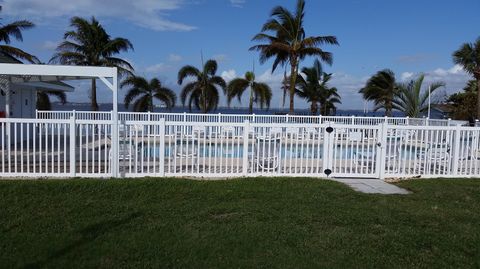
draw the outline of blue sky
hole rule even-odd
[[[36,23],[36,28],[24,32],[24,42],[16,45],[38,56],[47,62],[68,26],[70,17],[77,15],[87,17],[96,16],[113,37],[121,36],[130,39],[136,50],[121,55],[134,64],[137,74],[149,77],[157,76],[167,85],[179,93],[181,87],[175,84],[178,69],[185,64],[200,65],[200,50],[206,59],[213,58],[219,61],[219,74],[228,80],[251,69],[254,61],[257,78],[270,84],[274,92],[272,107],[279,107],[281,94],[279,87],[283,72],[281,68],[274,73],[270,73],[271,61],[261,66],[258,62],[258,54],[247,49],[255,43],[250,41],[268,18],[272,8],[278,4],[293,9],[296,1],[224,0],[84,0],[75,2],[62,0],[3,0],[1,17],[4,23],[18,19],[29,19]],[[335,74],[331,85],[338,87],[344,103],[339,107],[346,109],[361,109],[364,103],[357,92],[371,75],[382,68],[391,68],[400,80],[407,80],[422,72],[427,75],[427,82],[443,80],[447,85],[440,95],[460,90],[470,77],[452,63],[451,55],[463,42],[472,42],[480,36],[478,11],[480,7],[479,0],[439,1],[416,0],[391,1],[379,0],[343,0],[337,1],[307,0],[305,23],[307,35],[336,35],[340,43],[340,47],[324,46],[324,50],[333,52],[334,60],[333,66],[325,66],[325,71]],[[88,83],[79,83],[75,93],[68,95],[70,101],[88,101]],[[100,102],[110,102],[111,94],[102,88],[99,95]],[[306,103],[299,99],[296,107],[307,107]],[[311,65],[312,58],[302,62],[303,66]]]

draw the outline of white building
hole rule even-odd
[[[0,91],[0,117],[4,117],[8,114],[10,118],[34,118],[35,114],[37,97],[37,91],[61,91],[70,92],[75,89],[71,86],[62,82],[23,82],[21,83],[9,83],[10,91],[10,96],[7,98],[7,94],[3,88]],[[1,52],[0,53],[0,63],[8,63],[21,64],[21,62]],[[7,105],[7,99],[10,99],[9,101],[9,105]],[[9,109],[9,113],[7,113],[7,109]]]

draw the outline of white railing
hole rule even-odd
[[[241,114],[224,114],[220,113],[216,114],[182,113],[162,113],[140,112],[119,112],[119,121],[159,121],[163,118],[165,121],[180,122],[195,122],[242,123],[246,120],[253,123],[290,123],[313,124],[332,123],[358,125],[377,125],[383,123],[387,123],[393,125],[435,126],[446,126],[467,125],[468,121],[459,121],[436,119],[420,118],[398,117],[366,117],[344,116],[324,116],[294,115],[257,115],[253,114],[249,115]],[[79,120],[111,120],[112,112],[71,111],[40,111],[36,110],[36,119],[69,119],[72,117]]]
[[[155,119],[156,115],[152,113],[149,121],[136,119],[119,121],[119,143],[112,143],[112,132],[113,124],[112,120],[70,118],[66,119],[0,119],[0,177],[111,177],[117,175],[121,177],[165,176],[184,177],[295,176],[369,177],[374,178],[422,176],[427,177],[480,177],[480,127],[404,125],[384,120],[377,125],[369,118],[335,117],[340,123],[326,120],[322,123],[304,122],[314,117],[289,116],[289,124],[260,122],[268,118],[256,115],[255,121],[245,120],[241,122],[217,122],[212,119],[215,115],[201,115],[206,122],[188,121],[201,119],[196,114],[186,121],[175,119],[179,115],[173,114],[168,122],[163,118]]]

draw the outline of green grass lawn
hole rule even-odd
[[[223,181],[203,181],[159,179],[140,180],[92,180],[0,181],[0,266],[7,268],[18,267],[22,268],[149,267],[187,267],[194,268],[217,267],[262,267],[309,268],[314,267],[341,268],[480,267],[480,180],[416,180],[397,184],[414,192],[410,195],[372,195],[358,193],[339,183],[315,179],[243,179]]]

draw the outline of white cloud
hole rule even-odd
[[[242,8],[245,3],[246,3],[246,0],[230,0],[230,2],[233,7]]]
[[[221,74],[221,76],[227,83],[237,77],[236,71],[232,69],[226,71],[223,71]]]
[[[175,54],[170,54],[168,58],[169,61],[172,62],[179,62],[183,59],[182,56]]]
[[[403,72],[401,75],[401,80],[404,81],[405,81],[412,78],[414,74],[415,73],[409,72]]]
[[[172,68],[171,66],[164,63],[157,63],[159,64],[152,65],[145,68],[145,70],[146,72],[156,74],[162,72],[168,71]]]
[[[46,40],[48,41],[44,41],[41,46],[41,49],[46,50],[55,50],[57,47],[59,43],[60,42],[54,41]]]
[[[101,0],[103,1],[93,0],[72,1],[64,0],[4,0],[2,4],[2,12],[6,15],[17,17],[26,17],[34,21],[43,23],[51,19],[62,17],[80,16],[87,17],[93,16],[117,19],[124,19],[137,25],[146,28],[159,31],[173,30],[176,31],[189,31],[195,29],[195,27],[166,19],[166,12],[180,9],[186,0]]]

